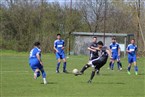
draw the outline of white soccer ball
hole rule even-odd
[[[73,69],[72,73],[76,74],[80,71],[78,69]]]

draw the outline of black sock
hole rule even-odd
[[[111,63],[110,61],[109,66],[111,68],[112,61]]]
[[[85,70],[90,67],[87,63],[82,69],[82,70],[79,72],[84,73]]]
[[[95,74],[95,71],[92,71],[92,73],[90,79],[91,80],[92,80]]]
[[[121,62],[117,62],[120,66],[122,69],[122,65]]]

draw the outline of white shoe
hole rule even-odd
[[[47,84],[46,78],[43,78],[44,85],[45,84]]]
[[[44,84],[47,84],[49,82],[45,81],[44,80]]]
[[[122,71],[122,68],[120,68],[120,71]]]

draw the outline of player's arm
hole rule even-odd
[[[121,49],[118,45],[118,56],[120,56],[121,50]]]
[[[56,52],[58,52],[58,50],[56,48],[57,45],[55,41],[54,43],[54,47],[53,47]]]
[[[88,46],[88,50],[95,52],[96,52],[96,50],[89,47]]]
[[[43,66],[42,60],[41,59],[40,52],[37,52],[36,56],[42,66]]]
[[[130,48],[128,46],[126,52],[128,53],[132,52],[128,49]]]
[[[65,42],[63,40],[63,44],[62,48],[64,51],[65,47]]]
[[[112,59],[112,54],[110,50],[108,49],[106,49],[106,51],[111,59]]]

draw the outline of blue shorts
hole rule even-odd
[[[37,62],[33,61],[35,62],[30,62],[29,64],[32,70],[35,71],[37,69],[41,70],[42,68],[43,70],[43,66],[39,63],[41,62]]]
[[[112,55],[112,59],[115,60],[120,60],[120,57],[117,55]]]
[[[136,58],[136,56],[128,56],[128,63],[132,63],[137,61]]]
[[[65,57],[65,53],[59,54],[60,53],[56,53],[56,59],[64,59]]]

